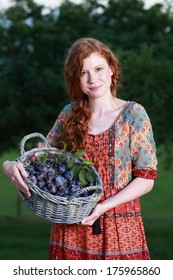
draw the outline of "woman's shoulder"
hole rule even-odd
[[[143,105],[135,101],[131,100],[125,100],[119,99],[119,106],[121,103],[123,107],[122,112],[122,118],[124,122],[130,121],[128,122],[132,123],[140,120],[144,120],[148,119],[148,115]]]
[[[126,106],[135,110],[136,109],[140,109],[144,108],[142,105],[134,101],[130,100],[126,100],[118,98],[116,98],[116,102],[119,108],[120,107],[126,107]]]
[[[141,104],[137,102],[133,101],[129,101],[127,102],[126,113],[128,115],[126,115],[130,121],[131,122],[137,121],[138,123],[139,119],[141,121],[149,120],[149,118],[146,110],[144,106]]]
[[[136,114],[134,113],[139,113],[140,115],[140,111],[142,113],[146,113],[146,110],[143,105],[139,103],[134,101],[129,100],[127,101],[126,102],[126,106],[125,104],[126,110],[130,115]]]
[[[62,113],[67,113],[74,107],[76,103],[73,101],[74,102],[69,103],[66,105],[64,107],[61,112]]]
[[[129,100],[117,99],[117,106],[118,104],[119,108],[123,108],[124,110],[125,115],[132,115],[138,112],[138,113],[140,112],[144,112],[146,111],[143,105],[138,103],[134,101]]]

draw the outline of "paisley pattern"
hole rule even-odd
[[[155,144],[150,120],[145,110],[141,105],[131,101],[128,101],[115,121],[110,128],[102,133],[96,135],[88,134],[85,149],[85,158],[92,160],[102,180],[103,184],[104,193],[100,201],[102,201],[109,197],[114,195],[122,189],[126,187],[133,178],[138,177],[149,179],[155,179],[157,176],[157,162]],[[57,224],[52,225],[50,240],[50,259],[96,259],[94,260],[109,259],[129,260],[136,259],[151,259],[147,245],[141,213],[140,202],[139,198],[135,200],[125,203],[114,208],[102,215],[100,219],[102,234],[96,235],[92,234],[92,227],[75,224],[71,225]],[[48,135],[49,144],[54,145],[54,137],[59,133],[59,129],[65,116],[74,104],[68,104],[60,114]]]

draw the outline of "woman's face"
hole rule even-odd
[[[83,93],[85,93],[90,98],[98,98],[103,96],[108,93],[110,93],[110,87],[112,82],[112,78],[111,78],[113,74],[111,69],[108,64],[105,58],[96,53],[97,52],[93,53],[83,61],[83,66],[82,70],[80,74],[80,87]]]

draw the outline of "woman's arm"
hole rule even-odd
[[[115,195],[109,198],[102,202],[97,204],[91,215],[83,219],[82,222],[83,225],[90,225],[90,226],[104,213],[119,205],[133,200],[138,198],[151,191],[154,185],[154,180],[152,179],[145,179],[137,177],[127,186]]]

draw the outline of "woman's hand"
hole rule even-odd
[[[4,172],[10,180],[16,187],[18,192],[19,192],[23,199],[24,197],[23,193],[24,194],[29,197],[31,196],[28,186],[25,184],[22,177],[26,177],[28,176],[27,173],[24,168],[22,164],[22,163],[14,161],[5,161],[3,164],[3,170]]]
[[[82,225],[87,225],[92,226],[95,221],[105,212],[104,208],[100,202],[99,204],[97,204],[92,213],[92,214],[87,217],[84,218],[81,222]]]

